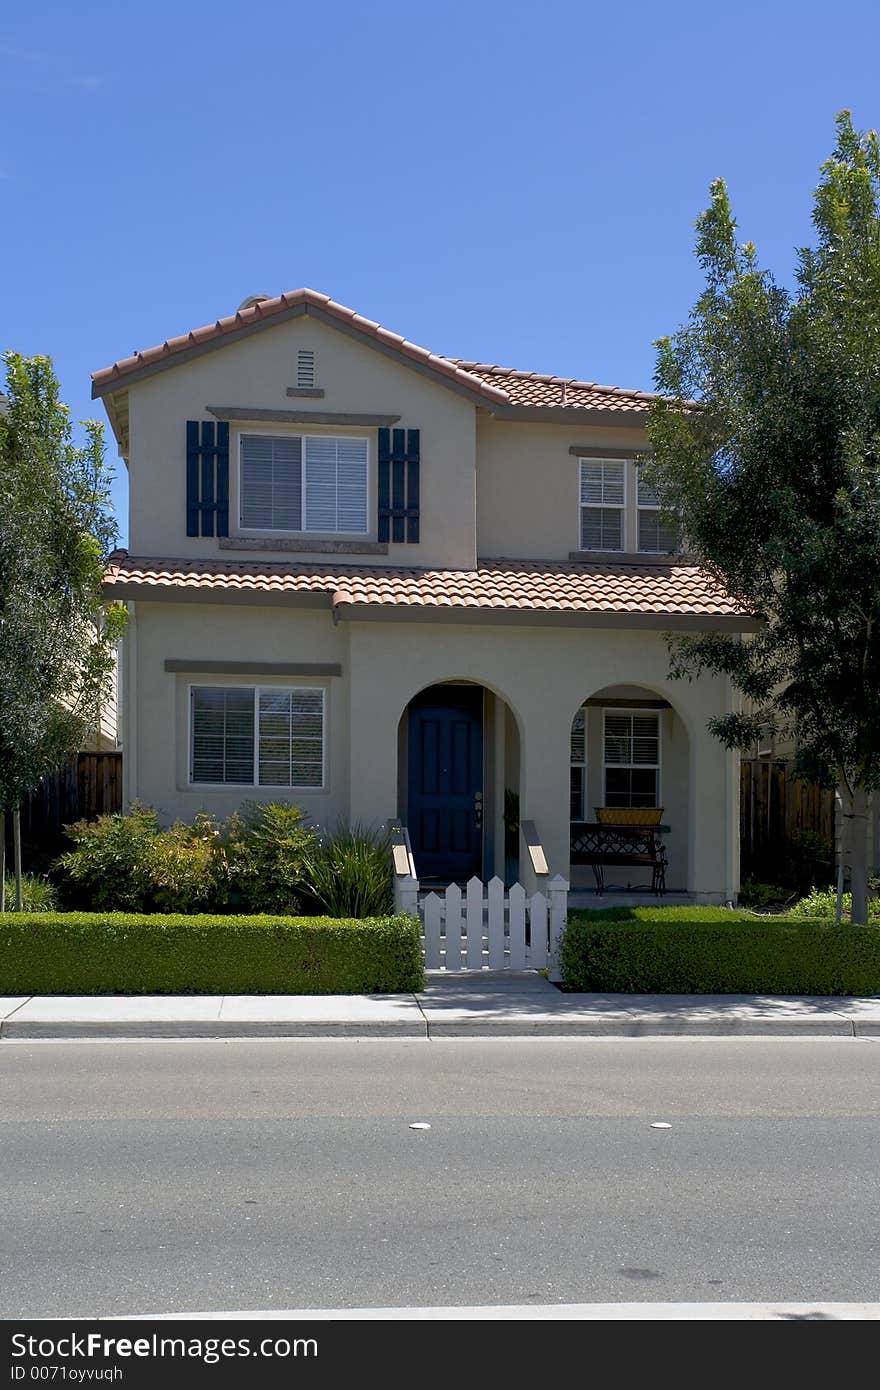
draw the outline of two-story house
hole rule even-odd
[[[222,815],[255,798],[296,800],[323,827],[341,820],[377,825],[398,816],[409,828],[417,870],[422,878],[451,881],[503,872],[506,808],[534,827],[552,873],[568,876],[571,824],[594,818],[594,808],[662,808],[669,859],[668,887],[703,901],[731,900],[737,889],[738,764],[706,731],[709,719],[730,707],[726,681],[670,682],[665,632],[684,629],[750,630],[755,624],[697,568],[680,557],[636,466],[651,397],[638,392],[438,356],[309,289],[248,302],[237,313],[95,372],[92,392],[103,399],[130,477],[130,553],[117,552],[106,576],[106,594],[130,605],[123,673],[126,796],[153,804],[169,819],[209,808]],[[532,859],[522,853],[518,871],[527,888],[535,882]],[[645,883],[641,869],[623,869],[625,884]],[[572,882],[593,881],[581,867]]]

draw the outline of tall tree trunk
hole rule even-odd
[[[868,924],[868,860],[867,845],[868,817],[870,798],[864,787],[856,786],[851,794],[845,787],[842,791],[842,804],[844,824],[846,828],[844,842],[849,849],[850,883],[852,898],[852,908],[851,919],[853,924]]]
[[[20,810],[17,806],[13,813],[13,841],[15,888],[15,910],[19,912],[23,911],[23,891],[21,853],[21,841]]]
[[[0,809],[0,913],[5,912],[6,906],[5,870],[6,848],[6,822],[5,813]]]

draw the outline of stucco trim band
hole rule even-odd
[[[576,444],[569,446],[568,452],[571,456],[599,459],[610,459],[627,461],[642,456],[646,457],[651,456],[651,451],[634,446],[628,449],[592,446]]]
[[[252,407],[207,405],[206,412],[221,421],[246,421],[370,427],[391,426],[401,419],[400,415],[335,412],[325,412],[298,410],[280,410]]]
[[[220,550],[268,552],[294,552],[345,555],[388,555],[389,546],[385,542],[327,540],[306,540],[301,538],[281,537],[262,538],[254,537],[222,537],[217,540]]]
[[[201,673],[270,676],[341,677],[343,667],[338,663],[288,663],[229,660],[200,660],[171,658],[164,661],[165,672]]]

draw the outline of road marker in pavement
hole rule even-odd
[[[414,1122],[409,1125],[410,1129],[421,1130],[428,1130],[432,1127],[429,1123],[423,1122]]]
[[[651,1122],[651,1127],[657,1129],[671,1129],[671,1124],[667,1122]]]

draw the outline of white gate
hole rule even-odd
[[[422,923],[426,968],[451,971],[474,970],[521,970],[549,968],[554,979],[557,975],[559,945],[566,921],[568,882],[559,875],[548,882],[546,895],[540,891],[529,898],[519,882],[506,891],[502,879],[495,877],[486,884],[474,877],[464,891],[453,883],[442,893],[420,894],[418,880],[408,875],[397,879],[395,896],[397,910],[419,916]]]

